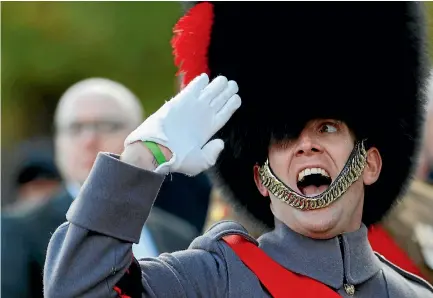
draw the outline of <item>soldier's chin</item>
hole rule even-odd
[[[295,223],[294,226],[299,228],[299,233],[305,236],[316,239],[329,239],[338,235],[341,231],[340,226],[344,218],[344,211],[341,205],[336,204],[332,204],[324,208],[305,211],[295,209],[291,214],[293,220],[287,224],[291,227],[290,223]]]

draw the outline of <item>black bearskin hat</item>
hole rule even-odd
[[[202,2],[192,4],[185,16],[176,24],[172,41],[176,64],[184,77],[184,84],[205,71],[211,79],[221,74],[238,83],[242,106],[216,136],[225,140],[225,147],[215,167],[216,177],[235,203],[245,208],[254,217],[269,227],[274,225],[269,198],[261,197],[253,180],[253,165],[265,163],[271,138],[296,137],[310,119],[321,118],[343,120],[354,132],[358,139],[367,139],[367,146],[377,147],[382,157],[383,163],[381,175],[375,184],[366,188],[363,221],[367,226],[380,220],[401,195],[411,176],[421,139],[424,114],[424,85],[427,67],[422,10],[422,4],[413,2]]]

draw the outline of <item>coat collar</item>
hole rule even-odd
[[[334,238],[323,240],[309,238],[293,231],[280,221],[276,220],[275,226],[274,230],[264,235],[258,239],[259,245],[271,258],[290,271],[315,279],[335,289],[340,289],[344,282],[349,284],[356,285],[363,283],[379,272],[380,268],[380,262],[374,253],[368,241],[366,225],[362,225],[360,229],[354,232],[346,233]]]

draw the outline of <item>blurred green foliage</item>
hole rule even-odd
[[[14,144],[18,140],[38,134],[49,134],[55,106],[63,91],[72,84],[82,79],[95,76],[111,78],[124,84],[140,97],[148,115],[156,110],[164,100],[170,98],[175,91],[175,70],[171,53],[170,40],[173,26],[181,14],[181,8],[179,2],[1,2],[2,70],[2,147]],[[432,30],[433,2],[426,2],[430,40],[433,40]],[[429,53],[433,53],[431,44]]]
[[[151,113],[175,92],[175,70],[171,52],[170,39],[172,35],[172,28],[182,12],[179,2],[3,2],[1,11],[2,61],[2,135],[3,145],[7,145],[25,137],[37,134],[49,134],[52,116],[57,101],[65,89],[79,80],[90,77],[106,77],[123,83],[141,98],[147,114]]]

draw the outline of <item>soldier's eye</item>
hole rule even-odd
[[[332,123],[326,123],[322,125],[321,126],[319,131],[322,133],[334,133],[338,131],[338,128],[336,124]]]

